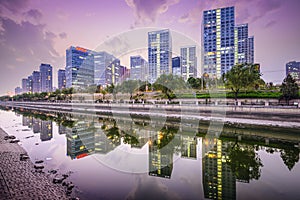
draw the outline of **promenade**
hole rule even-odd
[[[35,169],[36,166],[33,164],[25,151],[18,143],[17,139],[8,138],[6,133],[0,127],[0,200],[13,200],[18,199],[22,200],[27,199],[49,199],[53,200],[64,199],[69,199],[62,185],[54,184],[46,174],[40,169]],[[38,167],[42,168],[40,164]]]

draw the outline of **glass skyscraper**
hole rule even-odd
[[[172,73],[175,77],[175,75],[180,76],[181,76],[181,61],[179,56],[172,58]]]
[[[203,12],[202,32],[203,54],[203,72],[208,74],[211,77],[215,77],[219,78],[223,74],[230,70],[233,65],[237,63],[237,31],[235,31],[235,14],[234,7],[228,7],[224,8],[220,8],[211,10],[207,10]]]
[[[181,58],[181,69],[182,69],[181,73],[184,80],[188,80],[191,77],[197,78],[197,63],[196,50],[196,46],[188,46],[186,47],[182,47],[180,48]]]
[[[58,72],[58,89],[61,89],[59,90],[66,88],[66,81],[65,70],[59,69]]]
[[[164,29],[166,30],[163,30],[148,32],[148,52],[149,74],[149,78],[148,78],[150,83],[154,83],[158,77],[162,74],[167,74],[172,73],[172,44],[170,31],[168,29]]]
[[[114,84],[115,86],[115,84],[119,83],[120,80],[118,79],[122,78],[120,76],[120,61],[119,59],[115,59],[106,67],[105,74],[105,79],[106,77],[105,85],[109,85]]]
[[[147,70],[148,72],[148,66],[147,61],[140,56],[139,55],[137,56],[131,56],[130,59],[130,79],[133,80],[139,80],[146,81],[148,76]]]
[[[254,62],[254,38],[253,36],[249,37],[248,34],[248,24],[240,24],[242,25],[237,25],[236,28],[238,39],[238,63],[249,63],[253,64]]]
[[[116,58],[112,55],[104,51],[100,52],[93,52],[94,54],[94,63],[95,67],[94,76],[95,76],[94,80],[94,84],[99,85],[106,85],[106,71],[108,66],[112,64],[112,63]]]
[[[43,62],[40,66],[41,82],[41,92],[52,92],[53,89],[52,84],[52,66],[49,64],[43,64]]]
[[[33,71],[32,76],[32,91],[33,93],[37,93],[41,92],[41,73],[38,71]]]
[[[72,87],[76,89],[82,89],[93,84],[94,84],[94,57],[93,52],[87,49],[79,47],[75,47],[71,46],[70,48],[66,50],[66,87],[68,88]]]

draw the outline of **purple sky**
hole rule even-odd
[[[111,36],[132,29],[146,27],[157,27],[168,28],[183,33],[197,42],[201,41],[201,23],[203,10],[227,6],[236,6],[237,23],[249,23],[250,35],[255,35],[255,62],[260,63],[265,81],[281,82],[284,77],[286,63],[293,60],[300,61],[300,0],[294,0],[174,0],[73,0],[48,0],[0,0],[0,43],[1,47],[0,62],[1,69],[0,78],[0,95],[5,94],[9,91],[13,91],[15,87],[21,85],[21,79],[31,74],[33,70],[37,70],[41,62],[50,63],[54,69],[54,86],[57,86],[57,70],[65,67],[65,50],[72,45],[94,49],[101,43]]]

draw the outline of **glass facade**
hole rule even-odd
[[[94,76],[95,76],[94,80],[94,84],[99,85],[106,85],[106,70],[107,68],[116,58],[112,55],[108,53],[103,51],[104,52],[94,52],[94,63],[95,67]]]
[[[120,76],[120,60],[118,59],[114,59],[106,68],[105,72],[105,76],[106,82],[105,80],[105,85],[109,85],[113,84],[115,85],[120,82],[121,77]]]
[[[208,74],[211,77],[221,77],[221,75],[229,71],[234,64],[237,63],[236,50],[237,52],[237,33],[235,30],[235,14],[234,7],[228,7],[224,8],[209,10],[203,12],[202,36],[203,48],[203,72]]]
[[[41,92],[41,73],[38,71],[33,71],[32,76],[32,91],[33,93],[37,93]]]
[[[60,69],[59,71],[58,69],[58,89],[61,89],[59,90],[66,88],[66,81],[65,70]]]
[[[140,56],[131,56],[130,59],[130,79],[133,80],[140,80],[144,81],[148,80],[148,72],[147,74],[148,69],[148,65],[147,61]]]
[[[149,78],[148,78],[150,83],[154,83],[158,77],[162,74],[168,74],[172,72],[172,47],[171,36],[170,31],[166,29],[167,30],[162,30],[150,32],[148,32],[148,52],[149,74]]]
[[[76,89],[81,89],[91,85],[94,84],[94,56],[92,51],[79,47],[73,47],[73,46],[66,50],[66,87],[68,88],[72,87]]]
[[[189,46],[187,47],[181,47],[180,51],[181,55],[181,65],[182,69],[181,73],[184,80],[188,80],[188,78],[193,77],[197,78],[197,63],[196,50],[196,46]]]
[[[254,38],[253,36],[249,37],[248,34],[248,24],[242,24],[236,26],[236,29],[238,37],[238,63],[254,63]]]
[[[181,77],[181,60],[179,56],[177,57],[172,58],[172,74],[175,76],[176,75]]]
[[[52,84],[53,79],[52,76],[52,66],[49,64],[42,64],[40,65],[41,81],[41,92],[52,92],[53,89]]]

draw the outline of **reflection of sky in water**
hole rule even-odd
[[[74,182],[78,189],[77,195],[85,199],[112,199],[121,198],[138,199],[136,198],[151,199],[157,198],[164,199],[204,199],[204,193],[202,175],[202,139],[198,137],[197,152],[197,159],[180,158],[177,154],[173,156],[174,163],[170,179],[149,176],[148,173],[141,173],[135,174],[131,173],[121,172],[108,166],[107,163],[103,164],[104,157],[117,160],[122,164],[126,164],[126,161],[132,165],[136,161],[125,155],[127,152],[137,155],[148,155],[148,143],[140,149],[133,149],[128,145],[121,145],[116,148],[105,155],[100,154],[96,154],[79,159],[72,160],[67,154],[67,143],[66,136],[58,134],[58,126],[52,121],[53,136],[50,140],[41,142],[40,137],[40,133],[33,133],[33,129],[27,130],[28,126],[22,126],[22,116],[17,116],[11,112],[0,111],[0,127],[9,133],[15,135],[21,140],[21,144],[27,151],[33,161],[43,159],[46,164],[46,170],[55,169],[59,169],[60,173],[72,172],[70,180]],[[299,187],[300,183],[300,165],[298,161],[290,172],[280,157],[280,152],[268,153],[264,150],[258,150],[258,154],[264,166],[261,169],[261,177],[257,180],[252,180],[248,183],[236,182],[236,199],[293,199],[300,195]],[[137,163],[147,168],[149,163],[148,157],[143,156],[144,163]],[[35,136],[27,139],[25,138],[29,136]]]

